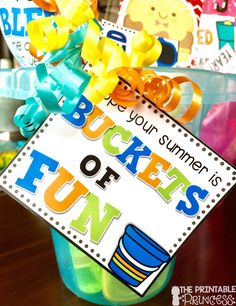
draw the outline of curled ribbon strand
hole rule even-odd
[[[145,31],[141,31],[134,36],[132,42],[132,51],[128,56],[123,49],[110,39],[105,37],[100,40],[101,29],[99,25],[95,20],[90,18],[90,13],[88,5],[84,0],[77,2],[77,11],[81,12],[82,8],[85,12],[82,21],[89,19],[86,35],[84,37],[84,41],[80,41],[82,48],[77,50],[81,53],[82,58],[92,66],[89,72],[91,79],[89,84],[84,93],[87,99],[96,104],[102,101],[108,95],[112,93],[119,81],[117,71],[123,67],[140,67],[151,64],[158,59],[162,51],[162,46],[160,42],[152,36],[148,35]],[[30,22],[28,26],[29,36],[33,45],[38,49],[44,52],[58,52],[63,53],[60,47],[67,51],[70,47],[68,42],[77,30],[69,35],[69,25],[71,21],[75,26],[74,15],[68,14],[69,9],[62,0],[57,0],[58,5],[67,17],[59,16],[39,19],[35,21]],[[57,30],[57,25],[62,27],[61,31]],[[73,44],[73,48],[78,47],[78,40],[77,45]],[[77,19],[77,25],[82,22]]]
[[[64,16],[53,16],[45,18],[39,18],[28,24],[28,34],[30,38],[32,45],[36,48],[44,52],[48,52],[60,49],[65,46],[68,40],[69,36],[69,24],[67,20]]]
[[[190,105],[188,109],[184,115],[182,117],[178,118],[177,117],[177,121],[181,123],[181,124],[185,124],[192,121],[200,109],[202,101],[202,93],[200,87],[195,83],[187,78],[183,76],[178,76],[180,77],[176,77],[173,79],[179,83],[177,84],[181,84],[187,82],[191,83],[193,90],[193,97]]]
[[[153,70],[135,70],[125,69],[125,68],[120,71],[119,76],[130,84],[130,89],[122,84],[118,84],[118,85],[110,96],[119,105],[127,107],[136,105],[138,102],[138,98],[136,90],[142,95],[152,101],[157,107],[166,112],[170,113],[177,109],[181,104],[182,91],[180,85],[184,83],[190,83],[193,90],[192,98],[186,111],[181,117],[174,118],[181,124],[186,124],[194,119],[200,109],[202,101],[202,95],[201,90],[198,85],[186,77],[182,76],[179,76],[172,79],[165,76],[158,76]],[[127,75],[129,75],[129,80],[127,80]],[[144,86],[139,86],[141,82]]]
[[[89,3],[85,0],[69,0],[71,1],[65,0],[56,0],[59,10],[62,16],[63,16],[68,20],[70,24],[70,28],[73,30],[80,25],[90,20],[91,19],[95,18],[95,15],[91,7],[91,4]]]
[[[188,82],[192,83],[193,93],[193,98],[189,107],[185,114],[177,119],[182,123],[186,123],[193,119],[200,107],[201,101],[201,92],[198,86],[190,80],[184,77],[178,77],[171,79],[165,76],[158,76],[151,70],[141,70],[141,67],[150,65],[160,57],[162,50],[162,45],[154,36],[148,35],[145,31],[141,31],[134,35],[131,44],[131,54],[126,54],[124,50],[108,37],[100,39],[101,27],[95,18],[96,12],[90,5],[96,6],[97,1],[90,3],[84,0],[34,0],[38,5],[52,12],[59,11],[61,15],[52,16],[31,21],[28,25],[28,31],[31,42],[30,51],[36,58],[41,59],[41,63],[37,66],[37,76],[40,83],[36,90],[23,107],[19,108],[14,120],[24,136],[31,136],[50,112],[71,113],[82,95],[94,103],[100,103],[108,94],[119,104],[125,107],[134,106],[139,102],[136,91],[153,101],[159,108],[167,112],[172,112],[180,105],[181,97],[181,84]],[[132,86],[128,91],[121,87],[118,78],[122,78]],[[82,69],[83,61],[89,64],[88,71]]]
[[[58,10],[57,4],[56,4],[55,0],[33,0],[34,3],[38,6],[47,11],[52,12],[57,12]]]
[[[62,1],[59,2],[58,0],[33,0],[34,3],[38,6],[47,11],[52,12],[58,12],[59,10],[57,3],[62,3]],[[97,2],[97,0],[93,1],[92,0],[92,4],[91,2],[90,5],[94,13],[96,18],[98,17]],[[66,0],[64,0],[65,6],[67,2],[68,4],[68,1]],[[71,1],[74,2],[76,1]],[[74,3],[73,4],[74,6]]]

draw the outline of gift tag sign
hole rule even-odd
[[[192,59],[195,52],[198,25],[202,11],[203,0],[148,0],[141,1],[139,0],[122,0],[120,3],[120,8],[117,21],[117,24],[129,28],[139,31],[144,30],[148,32],[148,34],[157,35],[158,37],[167,38],[172,40],[179,41],[178,60],[178,65],[185,67],[188,67]]]
[[[110,98],[95,106],[84,97],[79,101],[73,113],[69,115],[50,115],[44,123],[1,176],[0,184],[5,191],[26,207],[45,220],[53,227],[107,270],[142,297],[177,251],[208,214],[235,184],[236,170],[176,122],[155,107],[148,101],[137,95],[140,103],[135,108],[127,108],[116,105]]]

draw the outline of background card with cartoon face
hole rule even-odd
[[[196,35],[203,2],[202,0],[193,0],[189,1],[181,0],[158,0],[160,1],[153,0],[149,1],[137,0],[125,0],[121,2],[121,7],[117,23],[120,25],[137,30],[145,30],[150,34],[165,38],[179,41],[180,44],[178,61],[181,66],[187,66],[191,60],[191,52],[193,54]]]

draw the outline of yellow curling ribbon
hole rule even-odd
[[[132,41],[132,51],[128,56],[122,48],[109,38],[105,37],[100,40],[101,29],[97,23],[93,20],[94,14],[89,4],[83,0],[73,0],[68,2],[64,0],[56,0],[57,5],[62,15],[60,16],[38,19],[29,23],[28,28],[30,40],[34,47],[44,52],[49,52],[57,50],[64,47],[69,37],[69,32],[71,28],[76,27],[88,21],[89,23],[85,39],[82,48],[81,57],[92,66],[89,72],[92,76],[89,84],[84,94],[92,103],[99,103],[114,90],[119,81],[116,70],[125,67],[141,67],[144,65],[149,65],[158,59],[162,50],[162,46],[160,42],[152,36],[148,35],[144,30],[135,35]],[[34,50],[35,55],[38,51],[32,48],[29,49]]]
[[[94,65],[99,57],[100,57],[100,53],[98,49],[99,42],[100,38],[100,33],[101,31],[99,27],[94,21],[90,21],[88,27],[85,39],[83,45],[82,49],[81,56],[92,65]]]
[[[72,29],[73,29],[95,17],[95,15],[90,5],[92,4],[84,0],[56,0],[56,2],[60,11],[61,15],[63,15],[70,22],[71,28]]]
[[[85,40],[83,45],[81,54],[83,59],[91,64],[92,68],[90,70],[92,77],[89,84],[84,93],[87,98],[95,104],[101,102],[101,100],[112,92],[120,80],[114,70],[128,63],[127,55],[123,51],[123,49],[114,42],[106,37],[99,40],[100,34],[100,28],[94,21],[90,21]]]
[[[144,31],[137,33],[132,40],[132,50],[129,56],[124,52],[121,46],[117,45],[114,41],[106,37],[99,40],[100,34],[100,28],[94,21],[90,20],[81,55],[83,59],[92,65],[90,72],[92,75],[90,82],[84,93],[87,99],[96,104],[108,95],[112,93],[119,81],[117,70],[123,67],[141,67],[145,64],[152,63],[160,56],[162,49],[160,42],[153,37],[149,35]]]
[[[61,15],[57,16],[53,16],[44,18],[39,18],[28,23],[28,32],[30,40],[30,50],[32,55],[38,54],[38,50],[45,52],[49,52],[57,50],[63,48],[68,40],[70,31],[90,20],[90,19],[95,17],[94,13],[90,6],[90,4],[83,0],[70,0],[69,2],[66,0],[56,0],[56,3],[59,9],[60,9]]]
[[[88,22],[88,26],[84,41],[82,46],[81,55],[84,60],[90,64],[89,73],[91,76],[90,82],[84,92],[85,97],[95,104],[101,102],[104,98],[110,94],[112,98],[119,104],[123,106],[135,106],[138,102],[136,90],[152,101],[156,106],[166,112],[172,112],[180,105],[181,99],[181,89],[180,85],[187,82],[191,83],[193,90],[193,95],[192,100],[188,109],[184,115],[177,119],[181,123],[185,124],[193,119],[200,108],[202,99],[201,91],[197,84],[185,77],[176,77],[172,79],[165,76],[159,76],[151,70],[146,70],[136,69],[145,66],[149,66],[153,63],[158,60],[162,52],[162,45],[154,36],[148,35],[145,31],[141,31],[134,35],[131,44],[131,50],[130,54],[126,54],[124,50],[113,41],[106,37],[100,39],[101,30],[98,24],[93,20],[95,16],[90,3],[84,0],[54,0],[61,14],[60,16],[42,18],[32,21],[28,24],[28,29],[29,35],[32,45],[30,49],[33,54],[38,54],[38,50],[45,52],[55,51],[64,47],[68,40],[70,33],[84,23]],[[119,84],[119,76],[131,85],[131,89],[127,91]],[[50,3],[50,0],[41,0],[42,3]]]
[[[148,35],[146,31],[141,31],[136,34],[133,36],[131,47],[132,45],[132,51],[130,57],[130,67],[136,67],[149,66],[155,62],[160,56],[162,51],[162,46],[160,42],[154,36]]]
[[[60,49],[64,47],[69,37],[69,24],[67,19],[63,16],[53,16],[51,17],[43,18],[39,18],[28,24],[28,33],[32,44],[35,48],[40,50],[44,52],[50,52],[54,50]]]

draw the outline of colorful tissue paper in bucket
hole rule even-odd
[[[236,161],[236,138],[235,134],[236,126],[236,108],[235,101],[231,103],[225,103],[218,105],[214,105],[209,112],[203,122],[201,129],[200,138],[219,154],[225,158],[228,162],[235,163]]]
[[[80,291],[87,294],[94,294],[98,293],[102,291],[102,268],[95,262],[86,255],[81,251],[71,244],[68,244],[72,261],[74,270],[74,274],[76,282],[77,285]]]

